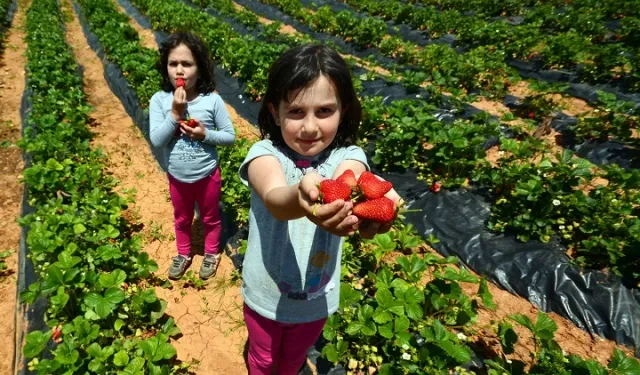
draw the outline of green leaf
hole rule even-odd
[[[152,362],[157,362],[163,360],[163,359],[168,360],[176,355],[176,350],[171,344],[161,341],[160,338],[163,335],[158,335],[158,336],[150,338],[139,343],[138,345]]]
[[[346,307],[351,306],[358,303],[362,297],[362,294],[347,283],[342,282],[340,285],[340,308],[343,309]]]
[[[102,355],[102,349],[99,344],[95,342],[88,347],[87,346],[86,352],[92,357],[101,359]]]
[[[100,275],[99,281],[103,288],[109,288],[113,288],[111,287],[119,288],[124,281],[125,281],[127,276],[125,272],[119,269],[117,269],[109,273]]]
[[[80,223],[76,223],[78,224],[74,224],[73,229],[75,234],[78,235],[83,233],[86,231],[86,227],[82,224]]]
[[[613,371],[615,375],[635,375],[640,374],[640,362],[633,358],[627,357],[620,349],[615,349],[611,361],[607,367]]]
[[[129,357],[126,351],[122,350],[115,354],[113,361],[114,364],[119,367],[123,367],[127,365],[129,362]]]
[[[378,331],[382,337],[386,338],[387,339],[392,339],[394,335],[393,328],[393,323],[389,322],[389,323],[379,326],[378,327]]]
[[[378,307],[375,312],[373,318],[376,323],[381,324],[387,323],[393,319],[393,315],[388,311],[382,308]]]
[[[408,330],[410,325],[409,319],[405,316],[399,316],[395,319],[394,324],[394,331],[395,333],[399,333],[404,332]]]
[[[352,336],[355,335],[361,331],[364,326],[363,322],[357,321],[355,322],[351,322],[347,327],[345,331],[345,333]]]
[[[407,288],[404,293],[404,298],[405,302],[410,303],[416,303],[414,304],[420,303],[424,301],[424,295],[420,290],[413,286],[412,286],[408,288]]]
[[[322,353],[327,359],[327,360],[335,364],[336,363],[338,362],[340,358],[339,359],[338,353],[334,345],[332,344],[328,344],[322,349]]]
[[[75,348],[75,340],[71,337],[65,337],[65,339],[62,343],[58,345],[54,353],[55,359],[62,364],[67,364],[71,365],[75,364],[78,360],[79,356],[79,352]]]
[[[508,316],[508,317],[516,322],[521,325],[527,328],[533,333],[535,333],[535,328],[533,323],[530,319],[530,318],[525,315],[521,314],[513,314]]]
[[[26,343],[23,348],[23,354],[28,358],[33,358],[37,356],[46,348],[47,342],[51,339],[52,335],[52,331],[48,331],[44,333],[40,331],[36,331],[29,333],[26,337]]]
[[[407,317],[412,320],[416,321],[420,320],[423,316],[423,309],[421,305],[411,303],[406,305],[405,304],[405,309]]]
[[[81,258],[76,256],[72,256],[70,252],[68,251],[62,251],[58,256],[58,263],[60,267],[66,269],[70,269],[74,267],[80,262],[81,262]]]
[[[491,311],[496,311],[497,307],[493,299],[493,297],[488,287],[487,280],[483,277],[480,282],[480,285],[478,290],[478,294],[481,298],[484,306]]]
[[[119,319],[117,319],[114,323],[114,329],[118,332],[119,332],[121,328],[125,325],[125,322],[123,320]]]
[[[93,308],[100,318],[105,318],[111,313],[118,303],[122,302],[125,298],[125,293],[121,290],[114,288],[110,288],[105,291],[104,296],[102,296],[96,292],[87,294],[85,298],[85,302],[89,307]]]
[[[468,348],[461,345],[457,345],[450,341],[446,340],[440,341],[435,343],[441,348],[450,356],[456,360],[460,364],[469,362],[471,359],[471,355]]]
[[[558,328],[556,323],[550,318],[545,314],[541,312],[538,312],[537,317],[534,333],[539,337],[544,340],[549,340],[553,339],[554,335]]]
[[[438,341],[442,341],[447,339],[448,337],[448,332],[444,326],[439,321],[435,320],[434,322],[433,320],[433,331],[435,335],[435,340]]]

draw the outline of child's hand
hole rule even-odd
[[[182,117],[186,108],[187,100],[187,96],[186,92],[183,87],[177,87],[174,93],[172,104],[171,115],[175,121],[179,121]]]
[[[351,202],[346,202],[342,200],[337,200],[327,204],[320,204],[318,201],[319,194],[318,185],[324,178],[316,172],[310,172],[303,177],[299,184],[299,203],[306,213],[306,217],[315,224],[329,232],[335,235],[342,236],[350,235],[354,233],[356,228],[354,227],[358,222],[358,218],[351,214],[351,210],[353,206]]]
[[[189,122],[185,121],[181,121],[179,124],[181,133],[187,137],[191,139],[201,141],[205,139],[206,129],[203,124],[200,120],[195,118],[191,118]],[[196,125],[192,127],[193,123]]]

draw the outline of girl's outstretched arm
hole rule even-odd
[[[317,194],[310,196],[309,191],[323,179],[319,174],[313,172],[305,175],[299,184],[287,185],[284,173],[280,164],[275,157],[266,155],[252,160],[248,166],[248,179],[249,183],[263,202],[265,206],[276,219],[284,221],[307,217],[317,225],[330,232],[337,235],[346,235],[352,232],[352,225],[357,221],[353,215],[349,215],[351,208],[351,203],[347,203],[341,200],[335,201],[330,204],[320,205],[314,212],[314,207]]]

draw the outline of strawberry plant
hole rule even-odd
[[[509,354],[513,352],[513,347],[517,342],[518,338],[509,322],[501,322],[497,330],[498,335],[501,339],[503,353],[500,358],[485,360],[490,375],[520,375],[529,374],[552,375],[589,374],[610,374],[631,375],[640,371],[640,362],[633,358],[626,356],[620,349],[615,349],[606,368],[594,360],[585,360],[576,355],[567,355],[553,338],[558,328],[556,323],[544,313],[538,312],[535,322],[525,315],[521,314],[513,314],[509,316],[510,320],[532,332],[532,340],[535,350],[531,353],[532,365],[526,372],[526,366],[523,361],[515,359],[507,359],[504,354]]]
[[[176,352],[168,338],[180,333],[172,320],[164,314],[166,303],[158,298],[148,279],[157,269],[157,264],[141,251],[141,238],[134,234],[134,226],[120,215],[130,201],[114,192],[115,181],[105,173],[102,153],[90,149],[91,134],[88,130],[89,108],[83,93],[79,70],[65,38],[62,17],[56,0],[33,2],[27,14],[27,80],[32,106],[27,119],[28,129],[21,144],[30,156],[31,166],[24,171],[24,180],[34,212],[19,219],[20,224],[28,228],[26,243],[29,249],[28,258],[33,264],[38,279],[20,294],[21,302],[32,304],[41,297],[47,301],[47,309],[43,318],[49,330],[28,332],[22,352],[26,358],[32,358],[28,365],[30,370],[40,374],[97,373],[113,373],[120,371],[131,373],[174,374],[183,373],[187,366],[174,363]]]

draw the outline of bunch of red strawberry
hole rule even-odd
[[[388,192],[393,188],[392,183],[380,179],[372,173],[367,171],[363,172],[357,180],[352,170],[347,170],[335,180],[327,179],[320,182],[320,197],[323,203],[330,203],[336,200],[353,201],[354,203],[353,213],[361,219],[384,223],[392,222],[396,217],[397,213],[394,201],[384,196]]]

